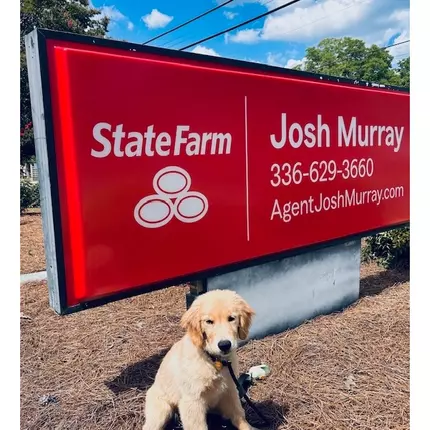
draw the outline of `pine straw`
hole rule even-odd
[[[176,287],[126,300],[61,318],[48,308],[46,283],[21,286],[21,429],[94,429],[141,429],[144,419],[143,412],[145,390],[152,382],[160,361],[167,348],[182,335],[178,322],[185,309],[186,287]],[[239,353],[243,370],[265,361],[273,369],[270,378],[250,388],[250,395],[266,414],[276,421],[272,428],[302,430],[312,429],[333,430],[352,429],[356,430],[409,429],[409,284],[405,282],[388,288],[378,295],[365,297],[342,313],[320,317],[287,332],[247,344]],[[382,285],[384,277],[394,274],[376,270],[374,281]],[[51,395],[53,401],[44,406],[39,403],[43,395]]]
[[[35,209],[31,209],[24,215],[20,217],[20,242],[21,246],[20,255],[21,260],[20,265],[20,273],[31,273],[45,270],[46,266],[45,258],[41,215],[40,214],[40,210]]]

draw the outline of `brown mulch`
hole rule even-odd
[[[264,412],[275,420],[274,429],[305,430],[311,429],[332,430],[354,429],[363,430],[409,429],[409,284],[401,272],[385,272],[375,266],[363,267],[362,298],[354,305],[340,313],[319,317],[292,330],[260,340],[251,342],[240,350],[241,371],[264,361],[270,365],[272,373],[268,379],[251,387],[249,394]],[[160,361],[166,350],[183,334],[178,324],[185,307],[186,287],[176,287],[121,301],[68,316],[58,317],[48,306],[46,283],[21,285],[21,429],[91,430],[100,429],[141,429],[144,421],[143,411],[145,391],[152,382]]]
[[[46,266],[45,258],[41,215],[40,214],[40,210],[30,210],[26,214],[21,216],[20,223],[20,241],[21,245],[20,256],[20,273],[31,273],[45,270]]]

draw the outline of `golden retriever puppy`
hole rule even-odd
[[[237,389],[226,366],[222,365],[221,361],[231,361],[234,372],[238,377],[238,363],[236,353],[239,341],[247,338],[254,312],[242,297],[230,290],[214,290],[197,297],[181,319],[181,325],[186,331],[184,337],[173,345],[162,361],[154,382],[147,392],[145,412],[146,418],[143,430],[162,430],[176,409],[178,410],[184,430],[208,430],[206,418],[208,410],[220,413],[225,418],[231,420],[232,424],[240,430],[248,430],[253,429],[246,420]]]

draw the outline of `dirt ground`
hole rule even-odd
[[[268,363],[273,372],[268,379],[251,387],[249,394],[263,412],[274,420],[273,429],[370,430],[409,429],[409,274],[382,270],[373,265],[364,265],[362,271],[361,300],[342,312],[318,318],[289,331],[247,344],[239,352],[242,371],[262,362]],[[178,322],[185,309],[186,287],[176,287],[129,299],[64,317],[58,316],[49,308],[46,283],[21,285],[21,429],[93,430],[98,429],[141,429],[144,419],[143,411],[145,391],[152,382],[160,361],[166,351],[182,334]],[[256,417],[248,411],[249,420],[253,421]]]
[[[20,256],[21,260],[20,265],[20,273],[31,273],[45,270],[46,266],[45,259],[42,226],[42,221],[41,219],[40,210],[31,210],[21,217],[20,222],[20,237],[21,249]]]

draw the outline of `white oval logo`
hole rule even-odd
[[[153,180],[153,187],[157,194],[165,195],[171,198],[176,198],[180,196],[185,194],[190,188],[191,184],[191,179],[189,174],[183,169],[179,167],[175,166],[170,166],[159,171],[155,176]]]
[[[199,215],[204,209],[204,202],[199,197],[191,196],[185,196],[181,201],[178,206],[178,211],[180,215],[188,218],[193,218]]]
[[[203,194],[196,192],[189,192],[178,200],[175,205],[176,213],[177,218],[183,222],[190,223],[195,222],[201,219],[206,213],[208,209],[208,202],[206,198]]]
[[[184,190],[187,185],[187,181],[184,175],[178,172],[169,172],[162,175],[158,180],[158,186],[160,190],[167,194],[171,194],[178,193]]]
[[[159,222],[165,219],[171,212],[170,208],[167,203],[160,200],[153,200],[155,201],[149,202],[142,206],[139,213],[140,217],[148,222]]]
[[[167,224],[172,218],[174,214],[172,203],[169,200],[157,195],[154,195],[146,197],[139,202],[135,209],[134,214],[136,220],[140,225],[151,228],[156,228]]]

